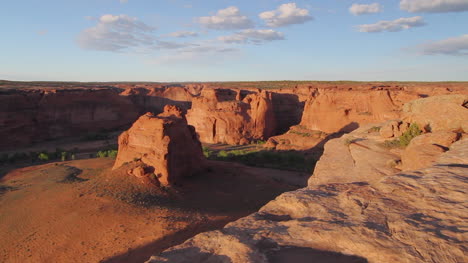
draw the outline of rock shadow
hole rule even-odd
[[[341,253],[321,250],[311,248],[303,247],[281,247],[278,249],[267,252],[267,255],[269,263],[287,263],[291,262],[298,263],[361,263],[368,263],[367,259],[358,256],[346,255]]]

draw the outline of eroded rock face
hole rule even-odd
[[[401,155],[402,165],[402,170],[414,170],[430,166],[434,162],[435,162],[439,155],[449,149],[450,145],[460,139],[461,134],[449,131],[440,131],[436,132],[430,133],[425,134],[415,137],[405,149]]]
[[[0,148],[12,146],[16,147],[55,138],[71,136],[80,136],[84,134],[125,128],[138,117],[138,108],[124,97],[119,96],[118,91],[110,88],[89,89],[58,89],[6,90],[0,91],[0,137],[5,139],[0,140]]]
[[[412,123],[413,122],[417,123],[420,127],[430,131],[462,131],[468,134],[468,95],[458,94],[460,95],[452,95],[438,96],[415,100],[404,105],[403,110],[403,119],[408,122]]]
[[[311,130],[319,130],[327,133],[344,132],[349,132],[359,127],[360,125],[370,123],[378,123],[387,120],[399,118],[399,106],[395,105],[388,90],[366,91],[358,90],[344,91],[322,90],[318,89],[309,99],[306,103],[301,123],[301,125]]]
[[[196,128],[199,137],[202,142],[211,143],[245,144],[255,140],[263,140],[268,138],[275,133],[276,121],[272,105],[271,93],[264,91],[259,91],[258,93],[246,92],[222,89],[206,89],[202,91],[201,96],[193,100],[192,107],[187,114],[188,123]]]
[[[366,174],[372,173],[372,169],[364,168],[359,178],[341,183],[327,183],[319,185],[309,180],[309,187],[283,194],[262,208],[258,212],[229,224],[221,230],[202,233],[180,245],[167,250],[160,255],[152,257],[148,262],[156,263],[163,262],[301,262],[378,262],[386,263],[401,262],[407,263],[424,262],[465,262],[466,236],[462,227],[466,221],[468,178],[468,140],[464,139],[451,145],[450,150],[442,154],[433,165],[413,172],[401,172],[388,175],[382,174],[380,180],[365,182]],[[343,176],[347,176],[346,169],[355,168],[353,161],[347,162],[333,158],[333,152],[346,151],[341,138],[327,143],[326,152],[331,154],[318,162],[335,162]],[[372,142],[355,141],[365,147],[372,151]],[[361,138],[370,141],[379,138],[377,134]],[[315,172],[314,176],[320,176],[320,170]],[[356,137],[362,136],[357,133],[352,133]]]
[[[199,171],[203,168],[205,159],[203,155],[201,145],[193,127],[189,125],[184,117],[181,109],[174,106],[166,106],[163,113],[156,116],[150,113],[141,116],[132,126],[129,130],[120,135],[119,140],[119,152],[114,166],[114,170],[127,162],[131,162],[138,159],[145,165],[144,174],[148,175],[154,173],[162,185],[174,184],[183,177],[191,175]],[[132,172],[141,177],[141,168],[138,171]]]

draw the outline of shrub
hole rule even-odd
[[[408,146],[412,139],[422,134],[422,131],[416,123],[414,123],[409,126],[408,130],[404,133],[397,139],[392,140],[388,140],[383,143],[382,144],[383,147],[387,148],[391,148],[404,147]]]
[[[412,123],[409,127],[408,130],[399,137],[399,142],[402,147],[404,147],[408,146],[412,139],[422,134],[422,131],[416,123]]]
[[[204,146],[202,149],[203,149],[203,153],[206,158],[210,158],[213,154],[213,151],[209,149],[210,148]]]
[[[44,162],[49,160],[49,155],[47,154],[49,153],[43,152],[39,154],[38,157],[39,160],[44,161]]]
[[[116,159],[115,158],[117,157],[118,151],[116,150],[109,150],[107,153],[108,157]]]

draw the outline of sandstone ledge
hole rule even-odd
[[[371,183],[363,182],[332,183],[317,185],[310,185],[306,188],[283,194],[263,207],[256,213],[229,224],[223,229],[200,234],[180,245],[169,249],[158,256],[154,256],[147,262],[312,262],[381,262],[463,262],[467,239],[466,228],[461,227],[466,224],[468,178],[468,138],[450,145],[450,150],[442,154],[432,166],[414,171],[397,173],[390,175],[382,175],[381,179]],[[339,141],[345,138],[330,141]]]

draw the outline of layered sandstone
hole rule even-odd
[[[58,89],[4,90],[0,91],[0,137],[5,139],[0,140],[0,148],[25,145],[50,139],[71,136],[80,136],[84,134],[125,128],[138,117],[138,110],[133,103],[118,94],[118,90],[110,88],[92,88],[90,89]]]
[[[114,165],[115,170],[125,163],[140,160],[143,164],[130,172],[137,177],[144,177],[154,173],[161,185],[168,185],[176,183],[183,177],[193,175],[202,169],[205,161],[200,143],[193,127],[189,125],[183,115],[182,110],[174,106],[166,106],[163,113],[156,116],[150,113],[143,115],[134,123],[130,129],[119,136],[119,150],[117,158]]]
[[[349,132],[357,128],[363,124],[380,122],[391,119],[400,118],[399,106],[394,103],[388,90],[366,91],[344,91],[322,90],[318,90],[306,103],[301,123],[301,125],[311,130],[319,130],[327,133],[344,132]]]
[[[246,144],[255,140],[264,140],[275,134],[275,129],[276,121],[272,105],[272,96],[270,92],[264,91],[259,91],[255,93],[221,89],[204,89],[199,97],[195,98],[192,103],[192,108],[188,111],[187,116],[188,123],[196,128],[199,137],[202,142],[209,143]]]
[[[189,90],[188,88],[180,86],[165,86],[143,85],[137,85],[134,87],[127,88],[119,94],[128,98],[139,110],[140,114],[147,112],[151,112],[155,114],[162,113],[166,105],[174,105],[186,111],[191,107],[191,102],[194,96]]]

